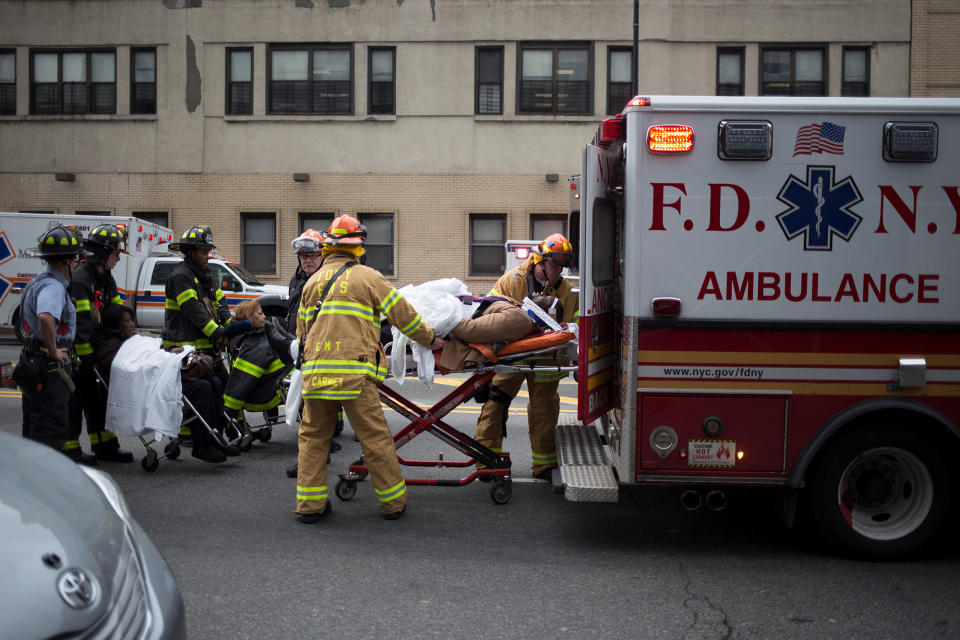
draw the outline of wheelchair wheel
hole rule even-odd
[[[164,453],[167,458],[171,460],[175,460],[179,457],[181,452],[181,448],[178,442],[174,440],[165,445],[164,449]]]
[[[265,443],[270,441],[272,437],[272,427],[266,426],[261,429],[258,434],[258,437],[260,441]]]
[[[159,460],[156,452],[150,449],[141,461],[142,468],[148,473],[156,471],[159,466]]]
[[[343,501],[347,501],[351,499],[356,495],[357,489],[357,482],[353,480],[346,480],[340,477],[335,487],[335,492],[338,498]]]

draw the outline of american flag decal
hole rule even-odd
[[[840,155],[844,153],[843,145],[845,134],[845,127],[828,122],[811,124],[800,128],[797,133],[793,156],[802,155],[808,155],[814,153],[826,153]]]

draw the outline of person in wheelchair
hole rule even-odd
[[[112,304],[105,307],[101,313],[102,321],[94,337],[94,356],[97,368],[104,380],[109,384],[111,367],[114,359],[123,343],[137,333],[133,309],[124,305]],[[182,393],[211,428],[222,428],[223,414],[220,398],[222,394],[218,379],[214,375],[194,377],[186,372],[186,368],[181,374]],[[240,455],[239,449],[233,445],[225,447],[218,443],[216,439],[204,429],[194,429],[192,456],[205,462],[218,463],[225,461],[229,457]],[[182,348],[175,348],[171,351],[182,351]]]
[[[265,412],[269,420],[276,421],[277,407],[285,401],[285,393],[282,388],[282,381],[292,368],[293,364],[289,344],[295,337],[276,324],[266,322],[266,317],[257,301],[248,300],[241,303],[235,308],[234,320],[249,320],[253,326],[253,330],[239,337],[233,347],[234,357],[223,397],[226,412],[233,419],[241,418],[244,410]]]

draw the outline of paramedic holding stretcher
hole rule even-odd
[[[378,271],[356,262],[363,257],[366,228],[350,215],[341,215],[333,221],[323,241],[324,264],[309,280],[304,288],[298,316],[297,335],[302,346],[303,399],[304,405],[299,441],[296,512],[303,523],[314,524],[332,511],[328,496],[326,461],[335,427],[338,408],[342,405],[359,440],[384,518],[390,520],[399,519],[406,508],[406,486],[400,470],[393,439],[381,407],[377,386],[387,375],[387,360],[379,340],[381,314],[415,342],[435,350],[443,347],[444,341],[425,325],[417,312]]]
[[[483,404],[474,439],[495,451],[501,452],[510,403],[526,379],[529,394],[528,425],[534,478],[548,479],[557,462],[555,443],[555,430],[559,415],[558,382],[567,375],[563,372],[538,372],[497,374],[492,380],[489,399]],[[539,244],[535,252],[522,264],[501,277],[490,292],[490,296],[506,296],[521,303],[525,297],[552,296],[557,299],[556,318],[558,322],[576,322],[578,315],[578,298],[574,294],[570,284],[562,278],[562,268],[572,261],[572,244],[560,233],[550,235]]]

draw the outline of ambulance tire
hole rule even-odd
[[[909,555],[920,551],[945,529],[954,497],[954,489],[948,464],[934,442],[920,433],[886,423],[879,423],[855,430],[826,445],[827,449],[811,476],[810,507],[815,524],[829,545],[845,555],[880,558]]]

